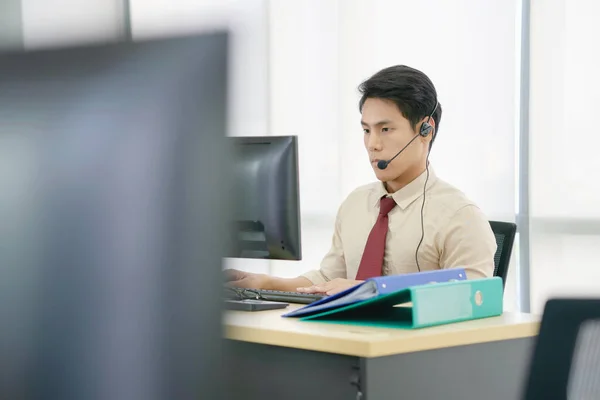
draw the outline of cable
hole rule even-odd
[[[418,270],[419,273],[421,270],[418,258],[418,253],[421,245],[424,239],[424,208],[426,196],[426,189],[429,178],[430,173],[429,168],[429,158],[431,150],[431,142],[430,142],[428,151],[426,159],[426,178],[423,189],[423,197],[420,216],[421,220],[421,237],[415,252],[415,259]],[[439,104],[436,98],[436,104],[433,110],[429,115],[427,119],[427,124],[437,109]],[[431,133],[432,135],[432,142],[437,132],[434,128]]]
[[[423,189],[423,197],[421,209],[421,228],[422,232],[420,240],[415,252],[415,258],[417,266],[419,272],[421,272],[420,263],[419,265],[418,255],[419,249],[424,239],[424,208],[426,192],[426,189],[429,177],[429,163],[428,161],[430,152],[428,152],[426,163],[426,178],[425,183]]]

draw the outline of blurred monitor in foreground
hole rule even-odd
[[[222,346],[221,316],[222,258],[226,253],[230,209],[236,206],[228,188],[229,172],[221,160],[231,157],[226,137],[227,33],[216,33],[203,36],[0,55],[0,325],[0,399],[220,399]]]

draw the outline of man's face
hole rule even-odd
[[[398,178],[410,170],[417,168],[426,159],[428,141],[420,137],[416,139],[382,171],[377,166],[378,160],[388,160],[392,157],[413,139],[416,133],[412,128],[410,122],[402,114],[396,105],[392,101],[375,98],[368,98],[363,105],[361,122],[364,132],[364,144],[367,151],[371,165],[378,179],[384,182],[392,181]]]

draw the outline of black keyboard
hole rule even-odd
[[[234,300],[253,299],[267,301],[272,301],[305,304],[309,304],[321,299],[326,295],[318,294],[312,294],[295,292],[291,292],[268,290],[246,289],[226,286],[226,297]]]

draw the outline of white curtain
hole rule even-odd
[[[546,0],[532,1],[531,18],[531,113],[530,144],[531,288],[532,312],[542,312],[545,301],[551,296],[564,295],[600,296],[600,207],[600,181],[595,175],[600,169],[600,158],[598,154],[600,139],[596,131],[596,112],[600,107],[600,59],[597,52],[600,47],[600,26],[596,23],[600,17],[600,3],[595,0]]]

